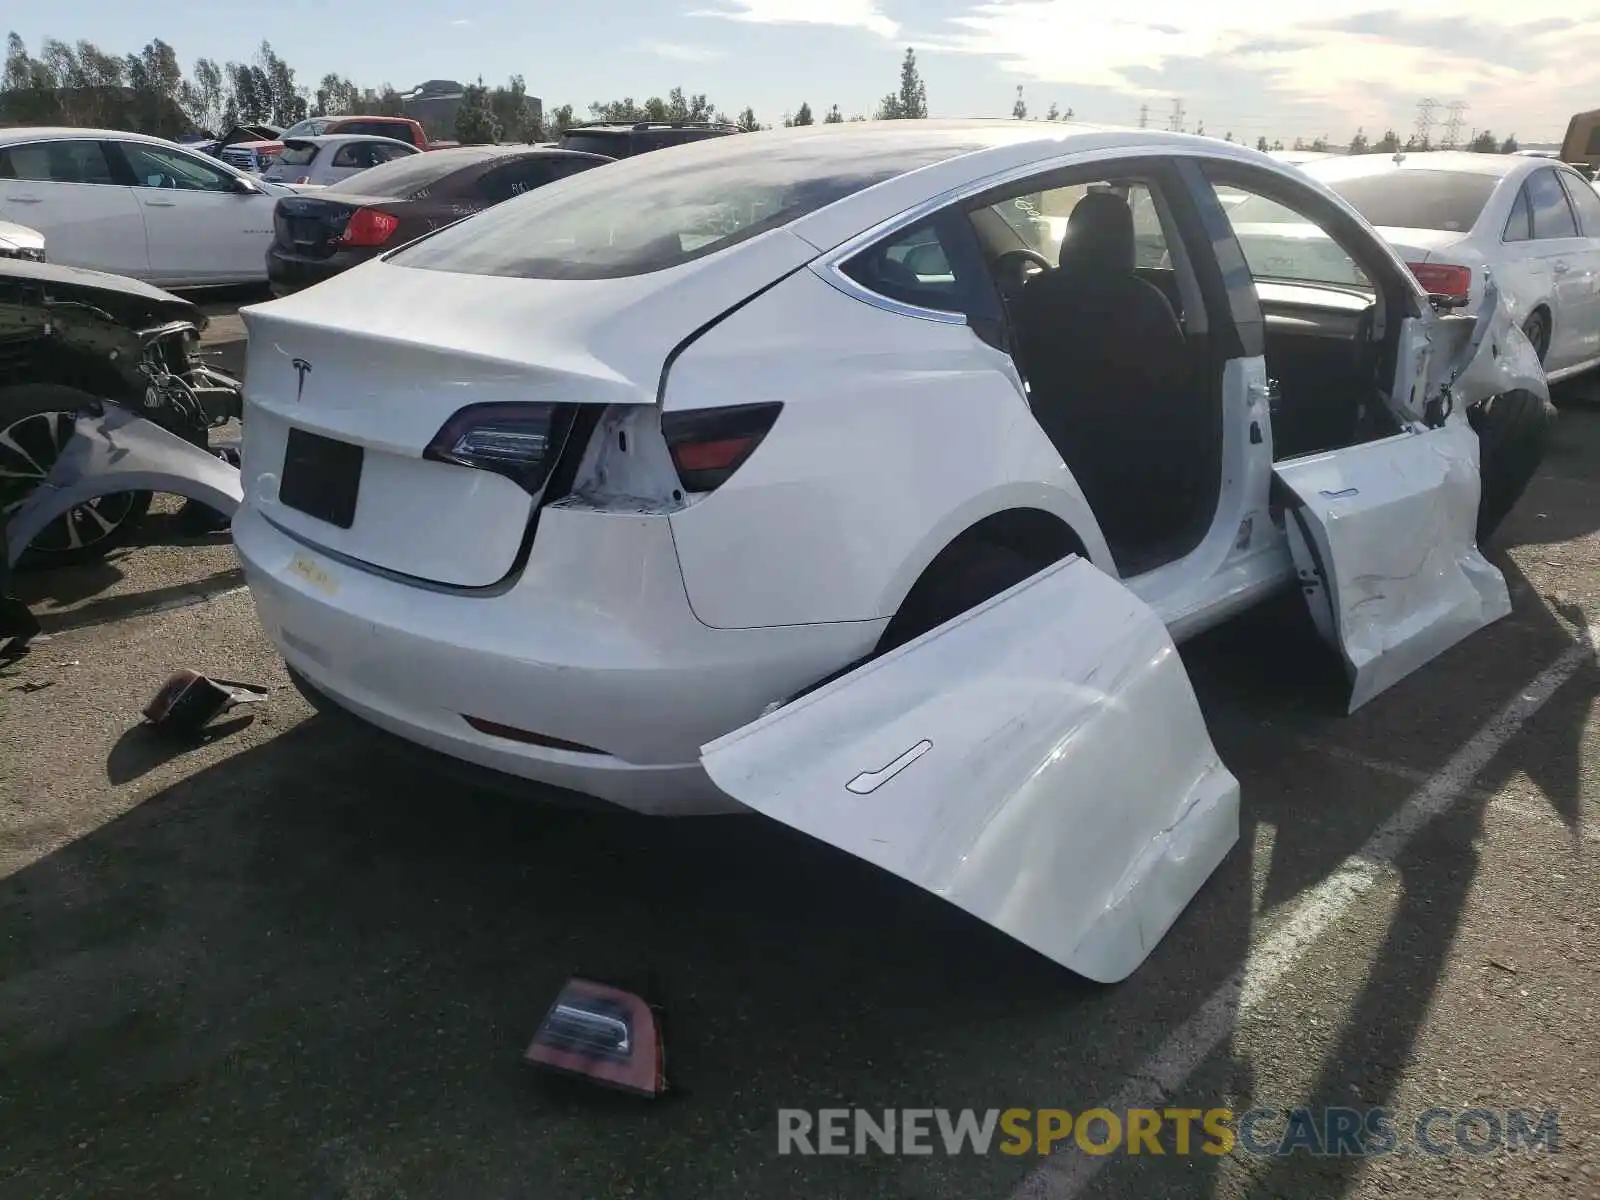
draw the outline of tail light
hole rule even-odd
[[[533,495],[541,491],[573,425],[573,412],[570,406],[543,404],[487,403],[472,405],[460,410],[445,424],[422,453],[425,459],[476,468],[509,477]]]
[[[662,430],[683,488],[689,492],[708,492],[720,487],[748,459],[770,430],[783,406],[779,402],[665,413],[662,417]]]
[[[378,209],[360,208],[355,210],[339,240],[346,245],[360,247],[371,247],[383,245],[399,226],[401,220],[393,215]]]
[[[1408,263],[1408,267],[1427,292],[1463,301],[1469,300],[1473,274],[1471,269],[1463,266],[1427,263]]]

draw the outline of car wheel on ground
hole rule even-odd
[[[8,517],[46,476],[73,430],[76,413],[95,398],[77,389],[51,384],[25,384],[0,389],[0,520]],[[125,541],[146,514],[152,498],[150,492],[125,492],[107,496],[80,506],[51,524],[34,539],[22,559],[23,565],[44,566],[67,565],[97,560]]]
[[[1476,539],[1481,544],[1491,537],[1525,491],[1546,451],[1555,419],[1555,408],[1542,398],[1526,391],[1512,391],[1490,399],[1469,411],[1469,418],[1480,440],[1481,495]]]

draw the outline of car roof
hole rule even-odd
[[[0,129],[0,145],[50,139],[118,140],[189,149],[181,144],[167,139],[126,131],[76,127],[16,127]]]
[[[1054,162],[1081,155],[1158,154],[1164,150],[1235,161],[1304,184],[1299,170],[1239,143],[1161,130],[999,118],[853,122],[785,128],[691,141],[623,160],[606,170],[614,185],[624,189],[636,173],[662,171],[694,171],[698,165],[722,164],[748,155],[790,157],[814,164],[819,175],[833,169],[858,169],[878,155],[925,152],[937,161],[871,187],[801,217],[788,228],[820,249],[828,249],[884,220],[891,219],[950,190],[987,178],[1046,169]],[[939,149],[948,146],[949,157],[939,158]]]
[[[1457,151],[1410,151],[1397,155],[1380,153],[1351,156],[1339,156],[1304,164],[1304,169],[1315,178],[1323,180],[1344,180],[1399,171],[1427,171],[1482,175],[1502,178],[1551,166],[1551,160],[1511,154],[1481,153]]]
[[[654,131],[679,129],[690,130],[742,131],[738,125],[732,122],[704,121],[645,120],[636,122],[624,121],[599,121],[570,125],[565,132],[573,133]]]
[[[321,135],[296,135],[285,140],[294,142],[313,144],[319,147],[355,142],[368,142],[391,143],[415,149],[412,143],[399,139],[372,134],[323,134]]]

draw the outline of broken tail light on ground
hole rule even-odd
[[[642,1096],[655,1098],[665,1092],[664,1049],[656,1012],[639,996],[609,986],[579,979],[568,980],[546,1015],[524,1056],[527,1063]]]

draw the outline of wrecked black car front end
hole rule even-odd
[[[107,404],[129,412],[206,453],[211,429],[241,415],[240,381],[200,359],[200,337],[207,318],[194,303],[132,279],[44,263],[0,259],[0,523],[11,523],[54,469],[83,416],[103,412]],[[149,509],[150,489],[111,492],[76,506],[32,535],[29,558],[40,565],[80,562],[100,557],[127,537]],[[14,534],[8,537],[12,559],[22,553]]]

